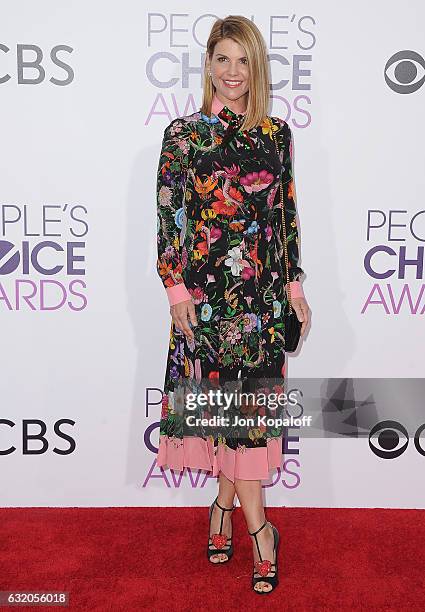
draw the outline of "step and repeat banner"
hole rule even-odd
[[[214,20],[228,15],[228,3],[217,1],[212,8],[130,0],[63,3],[3,0],[1,5],[0,62],[1,143],[0,220],[0,321],[1,327],[0,504],[4,506],[197,506],[212,502],[217,480],[199,469],[176,472],[156,466],[162,391],[170,329],[169,303],[156,270],[156,174],[163,131],[172,119],[199,110],[206,40]],[[424,164],[425,47],[423,33],[425,5],[418,1],[378,3],[361,0],[350,5],[328,0],[321,2],[271,3],[235,2],[231,12],[251,18],[261,30],[268,46],[272,84],[270,113],[288,121],[294,137],[294,165],[305,294],[312,312],[311,325],[298,353],[288,356],[288,377],[299,389],[307,381],[315,398],[316,433],[303,436],[296,424],[285,431],[281,467],[264,486],[268,505],[279,506],[424,508],[425,461],[424,312],[425,177]]]

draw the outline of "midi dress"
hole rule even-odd
[[[181,471],[185,468],[206,470],[216,477],[221,472],[229,479],[268,480],[271,471],[282,466],[282,425],[262,425],[230,427],[228,423],[205,427],[200,419],[193,418],[188,428],[186,417],[188,412],[182,404],[181,389],[204,390],[212,388],[283,393],[286,364],[283,315],[287,299],[279,181],[283,184],[284,208],[292,296],[303,295],[299,278],[305,273],[299,264],[299,242],[296,205],[294,198],[292,133],[287,121],[270,115],[259,125],[247,131],[239,130],[243,117],[220,103],[215,95],[210,117],[198,111],[190,115],[174,118],[164,131],[157,175],[157,270],[171,304],[190,299],[194,305],[198,325],[190,325],[195,337],[191,340],[171,321],[161,412],[157,465]],[[252,405],[234,403],[228,414],[238,412],[240,417],[251,415]],[[206,415],[204,402],[192,415]],[[265,406],[253,406],[260,414],[264,414]],[[277,140],[279,154],[276,150],[273,132]]]

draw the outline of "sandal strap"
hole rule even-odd
[[[232,534],[231,536],[222,533],[225,512],[232,512],[236,507],[234,504],[232,508],[226,508],[220,505],[218,501],[218,495],[210,507],[209,518],[209,524],[211,530],[211,524],[212,514],[215,504],[221,511],[219,533],[211,534],[209,536],[207,552],[209,560],[215,555],[224,554],[228,558],[225,560],[229,560],[233,554]],[[226,542],[221,547],[217,548],[213,543],[213,536],[221,536],[221,538],[226,537]],[[223,540],[221,540],[220,545],[222,544]]]
[[[268,521],[266,520],[262,526],[256,531],[252,533],[248,531],[249,535],[251,536],[255,536],[267,525]]]
[[[219,510],[226,511],[233,511],[236,507],[234,504],[232,508],[225,508],[221,506],[218,502],[218,497],[217,497],[214,503],[221,509]]]
[[[235,507],[234,505],[231,509],[230,507],[230,509],[222,507],[218,502],[218,495],[214,503],[221,511],[220,527],[219,532],[220,536],[222,533],[222,531],[224,519],[224,513],[227,511],[233,511]]]
[[[262,526],[256,531],[252,533],[248,531],[249,535],[254,537],[260,561],[261,562],[263,561],[257,537],[257,534],[262,531],[267,524],[269,522],[266,520]]]

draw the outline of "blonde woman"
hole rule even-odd
[[[215,22],[209,35],[205,62],[202,105],[198,112],[175,119],[165,128],[157,175],[158,249],[157,269],[168,296],[172,319],[161,415],[158,465],[180,470],[186,467],[211,471],[218,479],[218,495],[210,507],[207,557],[214,565],[229,561],[233,554],[232,523],[235,495],[239,500],[253,544],[253,589],[258,593],[270,593],[278,584],[278,531],[265,518],[261,481],[270,479],[270,471],[280,466],[282,458],[282,428],[241,425],[222,424],[208,429],[195,418],[186,419],[188,411],[181,407],[179,389],[224,389],[229,382],[240,383],[243,389],[255,392],[253,402],[232,404],[232,417],[264,413],[257,401],[259,390],[275,391],[284,389],[285,351],[283,314],[287,300],[283,249],[280,186],[282,181],[291,297],[304,335],[310,315],[300,280],[298,233],[292,171],[292,135],[288,123],[281,118],[269,116],[270,88],[266,45],[258,27],[243,16],[229,16]],[[196,416],[206,414],[204,404],[195,410]]]

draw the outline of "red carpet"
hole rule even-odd
[[[9,508],[0,510],[0,590],[64,590],[70,592],[70,607],[61,609],[95,611],[180,610],[226,611],[258,607],[262,610],[302,611],[365,610],[399,611],[425,610],[424,576],[425,572],[425,532],[424,511],[418,510],[281,508],[268,510],[268,516],[281,533],[280,562],[281,582],[276,592],[269,595],[257,595],[250,590],[251,549],[240,508],[234,513],[235,555],[230,564],[214,567],[206,561],[207,508],[170,509],[166,508]],[[35,607],[40,610],[60,610],[52,607]]]

